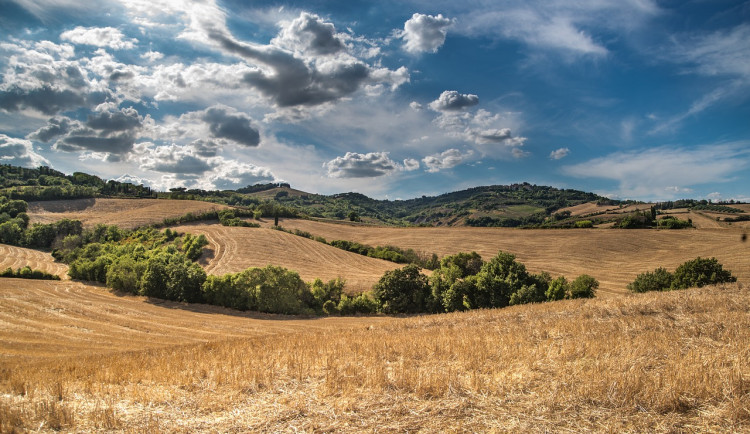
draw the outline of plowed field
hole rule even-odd
[[[42,271],[59,276],[63,279],[67,278],[68,265],[56,262],[50,254],[36,250],[2,244],[0,244],[0,270],[4,270],[9,267],[15,270],[25,266],[29,266],[33,269]]]

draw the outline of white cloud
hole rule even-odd
[[[559,160],[565,157],[570,154],[570,149],[566,147],[564,147],[553,151],[550,153],[549,158],[555,160]]]
[[[454,21],[445,17],[441,14],[434,16],[415,13],[410,19],[405,22],[402,36],[405,41],[404,47],[407,52],[414,53],[419,53],[426,52],[435,53],[444,44],[447,34],[448,29],[453,25]]]
[[[348,152],[342,157],[340,156],[323,164],[327,171],[330,178],[367,178],[378,177],[390,174],[403,168],[399,164],[390,159],[388,152],[375,152],[363,154]],[[414,167],[413,166],[410,159],[410,167]]]
[[[673,198],[677,191],[708,183],[730,181],[734,175],[750,166],[750,142],[737,142],[737,143],[703,146],[691,149],[663,147],[627,152],[620,152],[597,158],[581,163],[563,167],[563,173],[575,177],[608,179],[618,182],[619,186],[618,196],[656,199]]]
[[[282,22],[280,31],[277,37],[271,40],[271,44],[293,51],[304,53],[309,53],[315,55],[330,55],[335,54],[344,50],[345,46],[341,36],[337,35],[333,24],[325,21],[317,15],[303,12],[299,16],[290,22]]]
[[[0,134],[0,163],[28,167],[37,167],[41,165],[50,165],[49,161],[39,154],[35,152],[31,141],[25,139],[21,139],[10,137],[4,134]]]
[[[473,94],[462,94],[454,90],[450,91],[446,90],[439,96],[437,100],[431,102],[429,106],[432,110],[439,111],[458,111],[478,104],[479,100],[478,96]]]
[[[415,159],[405,159],[403,163],[403,170],[406,171],[413,171],[419,169],[420,165],[419,161]]]
[[[501,2],[479,2],[468,5],[455,5],[458,13],[456,31],[469,36],[489,36],[517,40],[533,48],[577,56],[585,55],[597,57],[607,55],[609,51],[604,42],[611,38],[597,37],[599,33],[609,34],[616,32],[626,36],[638,28],[648,24],[648,19],[659,14],[660,10],[655,1],[651,0],[594,1],[582,2],[538,0],[512,0]]]
[[[467,158],[471,156],[474,152],[470,151],[463,153],[456,149],[449,149],[441,153],[430,155],[422,159],[422,161],[427,167],[427,172],[435,173],[446,169],[450,169],[462,163]]]
[[[127,39],[121,31],[112,27],[92,27],[88,28],[79,26],[71,30],[64,32],[60,35],[60,39],[72,42],[76,44],[91,45],[101,47],[107,47],[115,50],[126,49],[133,49],[138,41],[136,38]]]

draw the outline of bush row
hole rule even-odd
[[[28,266],[14,270],[10,267],[0,272],[0,277],[13,278],[35,279],[40,280],[60,280],[59,276],[52,274],[39,270],[32,269]]]

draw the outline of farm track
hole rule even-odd
[[[142,350],[169,346],[219,341],[309,330],[322,330],[367,324],[380,321],[385,318],[302,318],[239,312],[214,306],[179,303],[134,296],[119,296],[102,287],[71,281],[43,281],[2,278],[0,284],[0,363],[25,358],[37,360],[52,357],[73,356]]]
[[[0,270],[11,268],[15,270],[27,266],[33,269],[59,276],[63,279],[68,279],[67,274],[68,266],[64,264],[56,262],[50,254],[36,250],[2,244],[0,244]]]

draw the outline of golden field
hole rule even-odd
[[[3,283],[3,322],[7,329],[9,315],[17,320],[2,336],[3,347],[34,334],[37,348],[61,346],[59,356],[45,351],[4,355],[0,362],[0,430],[164,432],[383,432],[485,431],[578,432],[737,432],[750,430],[750,291],[740,284],[655,294],[627,295],[617,298],[567,301],[461,313],[400,318],[348,318],[310,319],[240,315],[199,305],[153,304],[136,297],[119,297],[104,290],[70,282],[46,282],[47,289],[38,289],[39,281]],[[81,306],[87,306],[97,317],[87,323]],[[65,330],[65,323],[90,331]],[[89,338],[71,339],[74,333]]]
[[[392,228],[302,220],[281,220],[283,228],[307,231],[328,240],[343,239],[374,245],[390,245],[441,255],[475,250],[488,260],[500,250],[512,252],[532,271],[567,275],[590,274],[602,282],[597,298],[439,315],[307,318],[239,312],[224,308],[115,294],[106,288],[75,281],[0,280],[0,432],[384,432],[494,432],[750,432],[750,243],[741,241],[743,227],[721,223],[709,228],[710,215],[699,229],[673,231],[594,229],[562,230],[525,230],[494,228]],[[301,237],[268,228],[268,220],[263,228],[224,227],[213,223],[182,225],[177,230],[207,235],[210,250],[200,260],[211,275],[239,271],[250,266],[280,265],[299,272],[304,279],[346,277],[349,293],[368,288],[396,264],[350,253]],[[30,213],[34,222],[80,217],[87,226],[98,223],[121,224],[136,215],[139,225],[206,209],[203,202],[96,200],[92,202],[49,204]],[[663,293],[629,294],[624,287],[638,274],[662,266],[669,269],[698,256],[716,258],[740,280],[737,284]],[[63,276],[67,269],[47,253],[0,244],[0,268],[27,266]]]

